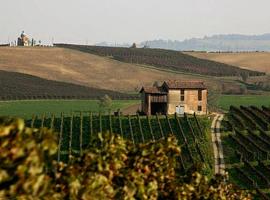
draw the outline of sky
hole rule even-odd
[[[15,40],[23,30],[32,38],[43,41],[43,43],[60,42],[86,44],[93,44],[105,41],[112,43],[126,43],[139,42],[148,40],[161,39],[182,40],[197,37],[202,37],[217,34],[245,34],[249,35],[270,33],[270,0],[0,0],[1,4],[0,29],[0,43],[4,43]]]

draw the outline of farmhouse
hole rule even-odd
[[[158,113],[163,114],[182,114],[187,113],[191,114],[195,113],[199,115],[203,115],[207,113],[207,89],[204,83],[200,81],[184,81],[170,80],[163,83],[161,87],[143,87],[140,92],[141,94],[141,102],[142,100],[141,106],[142,112],[148,115],[153,115]]]

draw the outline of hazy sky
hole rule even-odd
[[[181,40],[194,37],[202,37],[206,35],[234,33],[247,34],[261,34],[270,32],[270,0],[0,0],[1,4],[0,31],[0,44],[9,40],[15,40],[19,33],[23,30],[31,37],[45,41],[50,41],[53,37],[55,42],[61,42],[86,43],[91,44],[104,41],[121,43],[126,42],[138,42],[146,40],[159,39],[164,39]]]

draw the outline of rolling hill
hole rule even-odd
[[[120,98],[118,97],[126,98],[130,96],[130,95],[120,93],[108,90],[99,89],[77,85],[74,84],[48,80],[37,77],[31,75],[23,74],[15,72],[9,72],[0,70],[0,99],[4,100],[17,99],[56,99],[54,98],[61,99],[95,99],[103,96],[106,94],[114,98]]]
[[[199,58],[212,60],[214,61],[226,63],[232,65],[238,66],[246,69],[259,71],[264,72],[270,74],[270,52],[260,52],[240,53],[216,53],[196,52],[187,52],[187,54],[194,56]]]
[[[101,56],[110,57],[116,60],[128,63],[132,63],[148,65],[153,66],[157,68],[164,69],[169,69],[180,72],[197,74],[222,77],[223,76],[238,76],[242,74],[249,74],[249,76],[259,76],[264,75],[264,73],[243,69],[230,65],[222,63],[199,58],[194,57],[177,51],[160,49],[138,48],[109,47],[91,46],[82,45],[62,44],[55,44],[55,46],[72,49],[78,50],[84,52]]]
[[[253,35],[231,34],[222,34],[210,36],[206,36],[202,38],[195,38],[187,39],[183,41],[171,40],[161,40],[163,39],[141,42],[140,46],[148,45],[150,48],[155,48],[168,49],[182,51],[191,51],[189,50],[198,51],[232,51],[236,52],[241,51],[270,51],[270,33],[259,35]]]
[[[0,70],[23,73],[50,80],[65,82],[96,88],[125,92],[131,92],[138,91],[142,85],[150,86],[156,81],[162,81],[170,79],[187,79],[185,80],[196,79],[203,80],[210,85],[216,85],[220,83],[220,78],[210,77],[206,76],[182,73],[143,65],[131,64],[118,61],[109,58],[103,57],[68,49],[52,47],[29,47],[25,48],[15,47],[0,47]]]

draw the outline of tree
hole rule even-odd
[[[136,43],[133,43],[131,47],[132,48],[137,48],[137,47]]]
[[[208,90],[208,108],[210,109],[214,109],[214,110],[218,108],[218,102],[220,98],[221,94],[221,93],[220,89],[212,89]]]
[[[31,41],[31,46],[35,46],[36,44],[36,42],[33,37]]]
[[[246,82],[247,81],[249,77],[249,73],[247,72],[241,72],[240,75],[243,81]]]
[[[110,110],[112,105],[112,100],[107,94],[105,95],[104,96],[100,98],[99,103],[99,107],[100,111]]]

